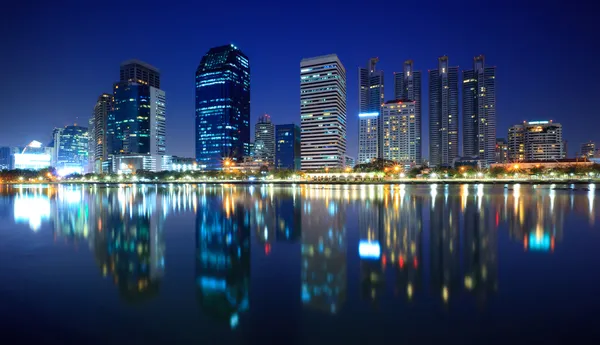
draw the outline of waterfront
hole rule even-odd
[[[492,186],[477,184],[451,185],[234,185],[194,184],[109,186],[91,183],[87,185],[38,185],[0,186],[0,315],[8,315],[9,337],[18,336],[23,341],[55,339],[85,343],[174,343],[238,344],[258,342],[295,344],[368,343],[516,343],[598,336],[598,272],[600,236],[600,192],[584,183],[572,190],[530,185]]]

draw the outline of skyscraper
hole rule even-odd
[[[310,170],[326,168],[343,168],[346,151],[346,74],[345,69],[336,54],[303,59],[300,64],[301,80],[301,142],[302,170]]]
[[[250,68],[249,61],[245,54],[233,44],[212,48],[204,55],[196,71],[195,78],[195,111],[196,125],[195,129],[196,137],[196,159],[202,168],[213,170],[222,168],[223,160],[228,159],[241,162],[244,155],[249,155],[250,141]]]
[[[160,89],[160,71],[153,66],[139,60],[134,59],[123,62],[120,67],[120,81],[130,81],[150,86],[155,88]]]
[[[393,100],[386,102],[382,108],[383,130],[383,158],[405,164],[410,165],[419,164],[418,156],[420,143],[416,115],[416,101]]]
[[[358,158],[360,163],[366,163],[374,159],[382,156],[381,142],[382,138],[381,131],[382,125],[380,113],[384,98],[384,76],[383,71],[376,70],[376,65],[379,60],[378,58],[370,58],[367,68],[359,68],[359,147]]]
[[[404,61],[403,72],[395,73],[394,76],[394,98],[398,100],[409,100],[415,102],[415,126],[416,134],[415,138],[416,144],[416,163],[420,165],[422,157],[422,145],[421,141],[422,131],[421,90],[421,71],[414,71],[414,64],[413,60]]]
[[[165,122],[166,104],[166,97],[164,91],[144,83],[139,83],[135,81],[121,81],[114,84],[114,104],[108,121],[113,123],[107,131],[112,140],[111,153],[116,155],[123,154],[141,154],[162,155],[166,154],[166,126]]]
[[[509,162],[521,161],[525,160],[524,135],[524,126],[521,124],[516,124],[518,125],[511,126],[508,131],[508,158]]]
[[[92,152],[89,153],[92,163],[93,172],[98,173],[102,172],[102,162],[107,162],[109,154],[112,154],[111,141],[108,136],[108,124],[109,114],[111,113],[113,96],[104,92],[99,97],[94,107],[92,117],[93,121],[90,121],[90,125],[89,129],[91,146]]]
[[[300,126],[293,124],[276,125],[276,142],[275,163],[275,167],[279,169],[300,170],[301,166],[300,155],[300,147],[301,143],[300,134]]]
[[[581,151],[580,153],[582,157],[590,158],[594,158],[594,157],[596,153],[596,146],[595,142],[591,141],[581,144]]]
[[[54,131],[54,154],[56,158],[55,163],[55,167],[61,175],[65,175],[73,173],[77,173],[82,174],[88,163],[88,128],[75,125],[67,126]]]
[[[259,117],[258,121],[255,125],[255,130],[254,153],[255,160],[260,161],[267,165],[272,166],[275,161],[275,127],[271,120],[270,116],[267,114],[262,115],[264,116]]]
[[[438,68],[429,71],[429,99],[430,133],[430,164],[433,166],[440,166],[447,167],[452,166],[452,162],[458,155],[458,67],[449,67],[448,56],[443,56],[438,59]]]
[[[496,108],[495,85],[495,67],[489,67],[485,66],[484,56],[481,55],[474,58],[473,70],[469,70],[463,71],[463,150],[464,156],[476,156],[485,161],[487,165],[494,163],[495,159],[496,129]]]

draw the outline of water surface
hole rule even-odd
[[[574,190],[552,190],[550,186],[416,185],[345,185],[276,186],[214,185],[32,186],[0,186],[0,309],[4,334],[11,344],[38,342],[101,344],[344,344],[507,343],[570,342],[583,336],[599,338],[600,218],[600,192],[584,184]]]

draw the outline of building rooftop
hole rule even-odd
[[[130,65],[137,64],[154,71],[158,73],[161,71],[157,68],[147,63],[137,59],[132,59],[122,62],[120,66],[123,67]]]

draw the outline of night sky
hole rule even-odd
[[[119,66],[122,61],[137,57],[161,70],[161,85],[167,96],[167,145],[170,154],[193,157],[194,148],[194,74],[201,57],[213,46],[234,43],[249,57],[251,66],[251,128],[262,113],[269,113],[275,123],[299,122],[299,66],[301,58],[337,53],[348,72],[348,154],[357,157],[358,67],[366,65],[370,57],[380,57],[379,68],[385,71],[387,100],[393,96],[393,71],[400,71],[404,60],[413,58],[416,69],[423,71],[423,153],[428,158],[427,70],[437,68],[437,56],[448,55],[451,65],[470,70],[474,56],[484,54],[488,64],[497,66],[497,107],[498,137],[505,137],[508,126],[522,121],[551,119],[563,124],[563,135],[569,142],[569,154],[573,155],[584,140],[600,141],[600,110],[600,70],[595,58],[600,49],[599,30],[593,2],[567,1],[519,1],[509,6],[500,1],[296,1],[200,1],[75,1],[16,1],[4,6],[0,13],[1,51],[0,146],[22,146],[33,140],[49,143],[52,128],[77,123],[86,126],[97,98],[103,92],[112,92],[112,83],[118,80]]]

